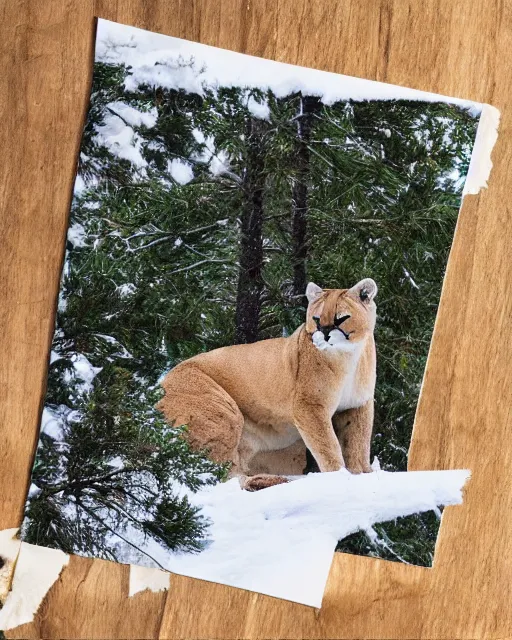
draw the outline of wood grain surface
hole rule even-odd
[[[34,621],[6,634],[10,638],[469,638],[512,638],[512,390],[512,272],[511,243],[512,141],[512,2],[508,0],[36,0],[2,0],[0,4],[1,54],[0,107],[0,529],[19,526],[36,442],[75,165],[91,81],[95,16],[259,56],[490,103],[501,109],[502,118],[490,188],[465,199],[451,255],[416,421],[410,461],[410,469],[470,468],[474,472],[462,506],[446,509],[432,570],[336,553],[321,611],[257,594],[173,575],[169,593],[142,593],[128,599],[128,567],[74,557],[44,601]]]

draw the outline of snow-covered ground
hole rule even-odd
[[[202,514],[210,520],[209,539],[205,550],[198,554],[184,553],[172,555],[153,541],[144,541],[137,532],[127,532],[129,538],[167,570],[180,574],[250,590],[316,607],[320,606],[337,541],[359,530],[366,530],[373,537],[373,524],[462,502],[462,489],[470,474],[464,470],[405,472],[387,472],[376,469],[372,474],[352,475],[344,470],[338,472],[310,474],[290,482],[253,493],[242,490],[237,479],[211,486],[196,493],[186,492],[191,502],[201,508]],[[134,552],[133,548],[121,545],[117,547],[125,562],[157,567],[145,555]]]

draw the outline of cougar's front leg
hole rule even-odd
[[[372,471],[370,464],[370,448],[373,425],[374,409],[373,398],[361,407],[340,412],[335,413],[332,420],[336,434],[341,446],[347,469],[353,473],[367,473]]]
[[[321,472],[333,471],[337,471],[345,466],[340,443],[337,438],[333,428],[330,415],[322,410],[315,407],[302,407],[295,410],[294,422],[306,446],[312,453],[319,467]]]

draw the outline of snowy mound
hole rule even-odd
[[[202,508],[202,514],[211,521],[210,538],[204,551],[199,554],[170,554],[151,542],[145,548],[161,565],[176,573],[255,591],[316,607],[320,605],[337,541],[359,530],[369,530],[373,524],[462,502],[462,489],[470,473],[464,470],[407,472],[387,472],[378,470],[371,474],[353,475],[344,470],[338,472],[313,474],[254,493],[242,491],[236,478],[189,495],[190,501]],[[131,562],[144,563],[142,557]]]

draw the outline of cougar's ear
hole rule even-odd
[[[378,288],[374,280],[370,278],[367,278],[362,280],[349,290],[358,297],[364,303],[368,303],[372,301],[375,297],[377,293]]]
[[[307,286],[305,294],[307,298],[310,303],[315,301],[323,292],[323,291],[319,286],[312,282],[310,282]]]

